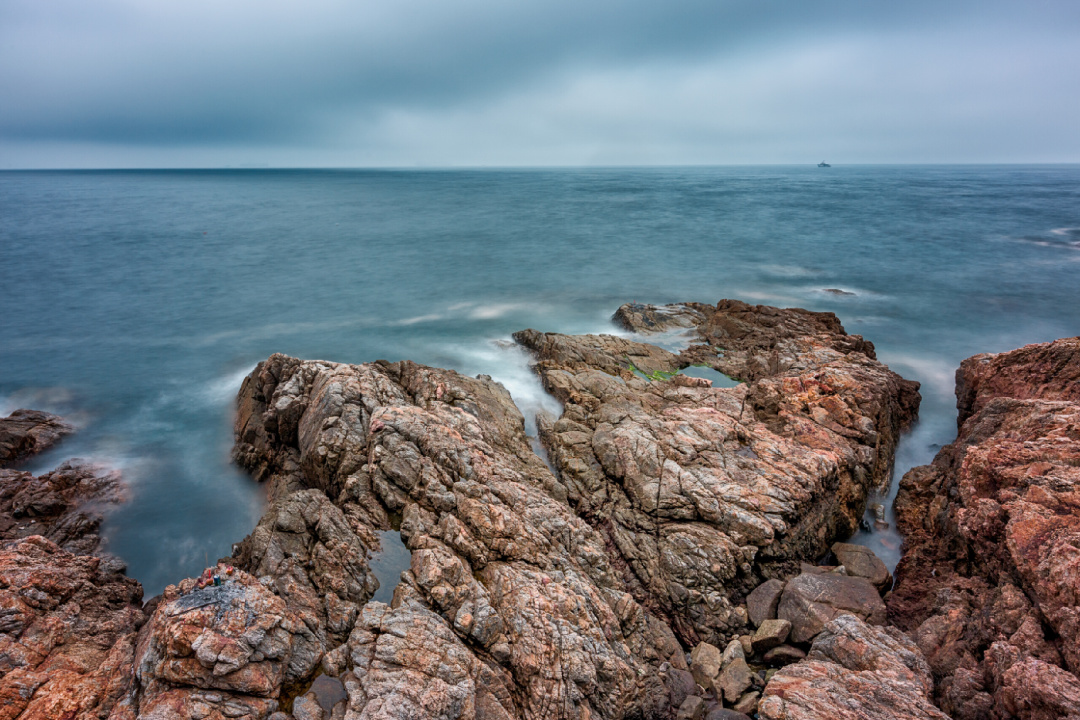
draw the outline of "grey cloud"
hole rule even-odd
[[[760,73],[772,55],[857,41],[880,45],[891,57],[852,56],[902,75],[907,67],[922,72],[922,57],[947,58],[941,47],[920,48],[919,39],[954,46],[962,66],[965,52],[984,56],[995,44],[1021,68],[985,91],[1013,93],[1017,87],[1034,87],[1034,102],[1061,104],[1056,95],[1076,85],[1065,66],[1060,77],[1047,77],[1044,56],[1072,43],[1080,23],[1080,5],[1070,1],[1033,3],[831,0],[824,2],[735,2],[688,0],[668,3],[468,0],[456,3],[416,0],[388,3],[317,0],[305,3],[245,0],[154,3],[11,0],[0,7],[0,140],[7,146],[65,142],[147,147],[244,146],[304,148],[349,150],[351,157],[390,157],[370,143],[398,144],[400,153],[470,162],[461,142],[484,143],[468,131],[467,123],[493,123],[507,154],[514,154],[514,137],[529,143],[528,117],[512,113],[548,113],[567,134],[542,138],[555,149],[597,144],[595,122],[606,123],[608,135],[628,142],[687,145],[698,133],[706,146],[764,135],[783,145],[800,129],[789,121],[770,131],[771,113],[788,107],[769,87],[784,88],[787,78]],[[655,83],[657,68],[667,68],[674,78],[708,71],[753,76],[766,86],[739,99],[754,106],[733,111],[715,103],[710,109],[738,116],[721,129],[708,125],[688,130],[681,118],[659,113],[645,120],[609,117],[603,108],[571,96],[582,78],[620,77],[639,97],[622,99],[637,112],[665,93]],[[882,105],[866,109],[857,97],[844,97],[845,107],[831,106],[828,99],[799,111],[808,115],[861,112],[880,124]],[[406,119],[428,135],[411,143],[388,125],[396,119]],[[807,75],[805,82],[828,93],[845,84],[842,78]],[[890,83],[906,88],[906,79],[879,72],[867,81],[888,93]],[[925,93],[928,103],[947,105],[954,87]],[[920,108],[907,108],[902,129],[918,122]],[[553,112],[528,97],[560,104]],[[1062,59],[1075,68],[1080,51]],[[654,85],[627,80],[636,72]],[[966,69],[968,81],[979,81],[977,70]],[[866,68],[847,69],[856,79]],[[491,155],[478,145],[475,157]]]

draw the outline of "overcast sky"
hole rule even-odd
[[[792,0],[574,0],[182,0],[0,0],[0,167],[445,166],[800,163],[1080,162],[1080,0]]]

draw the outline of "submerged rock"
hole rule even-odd
[[[1080,338],[1070,338],[994,355],[977,355],[964,361],[957,373],[958,439],[940,451],[932,464],[913,469],[902,479],[895,506],[900,529],[907,536],[889,606],[890,620],[912,634],[933,669],[938,702],[954,717],[971,719],[996,714],[1026,718],[1060,717],[1075,711],[1080,665],[1080,494]]]

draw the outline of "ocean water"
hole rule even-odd
[[[568,332],[613,332],[609,317],[621,303],[733,299],[837,312],[849,331],[867,336],[894,370],[924,383],[922,419],[898,450],[897,472],[927,461],[956,435],[952,373],[966,356],[1080,333],[1080,167],[831,167],[424,171],[177,171],[0,173],[0,413],[23,405],[61,412],[78,421],[81,431],[28,466],[37,472],[75,455],[121,467],[129,486],[129,500],[109,517],[105,527],[108,549],[124,558],[151,595],[225,553],[255,525],[265,502],[259,487],[229,463],[233,399],[244,374],[272,352],[347,362],[405,358],[501,379],[528,414],[540,407],[558,410],[528,371],[526,355],[502,342],[522,327]],[[894,562],[897,540],[891,533],[872,533],[862,539]]]

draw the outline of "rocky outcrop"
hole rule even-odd
[[[122,576],[100,558],[69,553],[43,537],[36,536],[5,542],[0,548],[0,719],[43,720],[90,718],[123,717],[132,679],[132,663],[137,632],[145,617],[141,609],[142,589],[138,582]]]
[[[0,418],[0,468],[8,466],[26,459],[49,448],[56,443],[64,436],[74,431],[74,427],[60,417],[43,411],[20,409],[13,412],[5,418]]]
[[[608,336],[572,337],[526,331],[516,337],[535,353],[540,377],[565,405],[563,417],[537,420],[557,473],[533,452],[523,418],[504,387],[490,380],[404,362],[352,365],[272,356],[247,377],[239,393],[235,458],[268,486],[268,508],[255,530],[201,578],[181,581],[140,609],[141,590],[112,561],[69,553],[38,535],[0,550],[0,680],[0,717],[286,720],[624,718],[744,718],[754,713],[768,678],[833,656],[802,659],[807,640],[838,610],[864,607],[839,600],[825,613],[795,604],[797,621],[778,609],[801,588],[800,565],[855,529],[869,491],[887,478],[897,435],[918,408],[917,388],[878,363],[870,343],[845,333],[834,315],[723,302],[717,305],[623,306],[615,319],[639,332],[687,332],[696,342],[678,355],[646,342]],[[11,537],[37,531],[80,553],[96,550],[99,507],[119,496],[117,477],[72,464],[40,477],[2,470],[0,531]],[[379,584],[371,564],[390,528],[397,528],[412,557],[387,603],[372,601]],[[1038,701],[1021,693],[1029,658],[1001,653],[994,667],[1018,708]],[[702,363],[745,382],[727,390],[673,371]],[[330,705],[311,689],[318,678],[336,678]],[[756,633],[748,624],[746,593],[773,577],[753,599]],[[840,581],[875,590],[867,580],[832,573]],[[683,648],[695,647],[693,673]]]
[[[928,665],[913,642],[897,629],[870,626],[852,615],[844,614],[830,621],[814,641],[806,660],[784,667],[771,678],[757,707],[758,717],[764,720],[819,720],[823,718],[843,720],[946,720],[947,716],[931,703],[933,684]]]
[[[289,587],[286,604],[306,619],[324,650],[322,669],[342,678],[349,695],[347,717],[412,717],[417,712],[432,718],[653,717],[666,711],[670,689],[661,678],[660,666],[686,669],[682,649],[666,624],[638,604],[611,563],[603,537],[574,514],[566,501],[566,490],[530,448],[522,417],[501,384],[406,362],[356,365],[301,361],[276,354],[257,368],[242,387],[238,420],[237,459],[271,484],[271,506],[260,527],[234,552],[237,564],[255,575],[265,573],[270,588]],[[391,606],[365,602],[374,587],[361,551],[377,549],[377,531],[389,529],[391,512],[401,516],[401,534],[412,554],[411,568],[404,573]],[[329,594],[317,586],[331,574],[338,586]],[[287,570],[288,582],[274,580]]]
[[[630,592],[640,603],[668,620],[688,647],[703,639],[717,645],[744,631],[747,618],[741,599],[765,578],[792,575],[801,561],[824,555],[832,542],[855,531],[869,491],[888,480],[899,433],[914,417],[919,401],[917,384],[902,379],[876,360],[872,343],[846,333],[834,314],[763,307],[727,300],[713,306],[690,303],[670,306],[624,305],[615,315],[617,323],[641,333],[675,330],[690,333],[694,343],[677,355],[647,343],[606,335],[570,336],[527,330],[514,337],[533,352],[543,384],[566,406],[561,418],[540,418],[541,436],[573,508],[601,534]],[[704,364],[744,383],[734,388],[712,388],[710,381],[670,374],[692,364]]]
[[[103,517],[102,512],[104,508],[122,501],[124,489],[119,472],[77,460],[65,462],[55,470],[35,477],[31,473],[9,469],[0,469],[0,539],[13,539],[39,535],[44,536],[64,549],[77,554],[94,554],[101,542],[98,533]]]
[[[959,436],[954,443],[942,449],[931,465],[913,469],[903,477],[896,503],[899,528],[906,535],[904,555],[896,570],[897,582],[888,604],[891,621],[910,632],[932,666],[939,705],[956,718],[1018,717],[1023,718],[1057,718],[1080,712],[1080,550],[1080,355],[1080,338],[1070,338],[995,355],[977,355],[963,362],[957,374]]]

